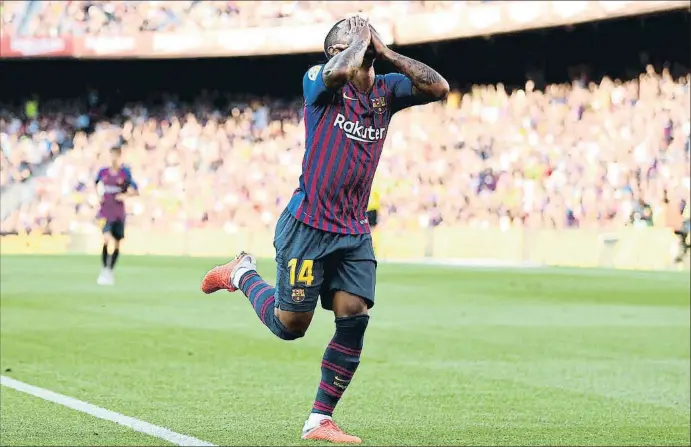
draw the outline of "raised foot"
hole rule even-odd
[[[323,441],[335,443],[352,444],[361,444],[362,441],[359,437],[350,435],[343,432],[333,420],[328,419],[320,421],[319,426],[313,428],[303,432],[302,439],[306,440]]]
[[[249,269],[254,269],[254,259],[248,253],[242,252],[228,263],[217,266],[208,271],[204,277],[201,284],[201,289],[204,293],[209,294],[213,293],[219,290],[227,290],[232,293],[238,289],[232,283],[232,278],[238,267],[245,267]]]

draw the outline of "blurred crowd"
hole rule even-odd
[[[72,138],[76,130],[87,128],[90,120],[88,108],[81,105],[80,101],[51,101],[41,104],[35,97],[20,105],[0,104],[0,190],[4,190],[10,185],[23,182],[27,180],[54,158],[72,147]]]
[[[446,102],[409,109],[394,116],[375,182],[381,198],[381,218],[383,226],[402,228],[442,226],[557,228],[616,228],[628,225],[677,225],[690,188],[690,76],[674,80],[669,72],[656,73],[650,66],[647,72],[627,82],[605,78],[599,83],[577,81],[536,90],[530,80],[521,90],[508,91],[501,85],[476,86],[466,94],[454,91]],[[48,110],[35,120],[3,116],[1,137],[3,142],[2,184],[24,178],[23,166],[65,152],[51,163],[45,175],[36,179],[38,188],[34,202],[27,203],[2,222],[2,231],[96,231],[94,223],[99,201],[93,178],[100,167],[108,165],[108,148],[121,143],[126,161],[140,187],[141,196],[128,199],[128,224],[136,227],[177,230],[213,227],[231,232],[243,228],[272,227],[296,186],[305,146],[300,101],[241,101],[211,92],[188,104],[169,94],[156,108],[142,103],[127,105],[115,119],[102,120],[76,108],[64,107],[59,115]]]
[[[361,1],[355,2],[341,1],[154,1],[4,1],[2,7],[3,31],[23,36],[96,35],[113,35],[152,31],[180,32],[219,28],[332,22],[348,14],[359,12],[366,14],[372,19],[388,20],[394,17],[417,12],[445,10],[459,12],[469,4],[483,2],[463,1],[448,2],[442,1]]]

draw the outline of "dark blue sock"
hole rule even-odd
[[[115,249],[114,249],[113,253],[110,258],[110,262],[109,266],[111,270],[115,268],[114,267],[117,261],[119,254],[119,249],[117,248]]]
[[[242,276],[239,283],[239,289],[245,294],[260,320],[268,329],[278,337],[284,340],[293,340],[304,336],[304,334],[298,334],[288,331],[274,314],[275,305],[275,288],[264,281],[262,279],[256,271],[249,271]]]
[[[358,367],[366,329],[369,319],[369,315],[357,315],[359,316],[335,318],[336,331],[324,354],[321,369],[321,379],[313,407],[312,412],[331,416],[338,402],[345,391]]]

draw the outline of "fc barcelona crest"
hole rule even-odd
[[[292,291],[291,297],[293,301],[293,302],[298,303],[303,302],[305,299],[305,290],[303,289],[294,288]]]
[[[387,98],[383,97],[372,98],[372,106],[374,111],[379,114],[383,114],[386,110],[387,105],[386,103],[386,99]]]

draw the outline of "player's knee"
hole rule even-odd
[[[279,321],[286,331],[279,337],[285,340],[293,340],[304,337],[305,334],[311,323],[313,312],[296,312],[284,311],[280,309],[277,309],[277,316]]]
[[[337,332],[343,335],[349,335],[358,338],[362,338],[367,328],[370,317],[368,314],[361,314],[347,317],[337,317],[335,321]]]
[[[368,315],[368,307],[366,301],[361,297],[342,291],[337,291],[334,297],[333,306],[334,313],[337,318],[346,317],[352,317],[360,315]]]

